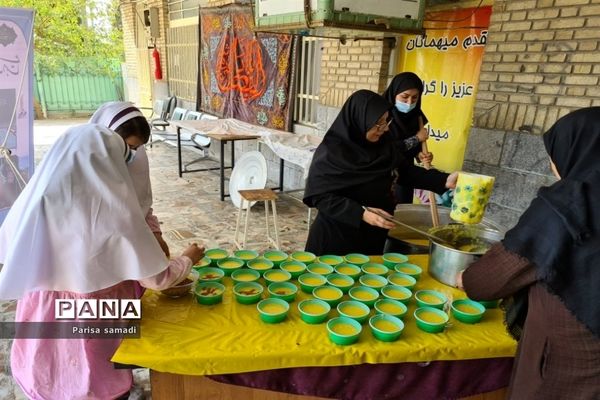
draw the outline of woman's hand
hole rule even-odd
[[[182,256],[186,256],[190,258],[192,261],[192,265],[193,265],[197,264],[200,260],[200,259],[204,257],[205,248],[202,246],[200,246],[196,243],[192,243],[182,254]]]
[[[418,158],[421,163],[426,165],[430,165],[432,163],[433,159],[433,153],[429,152],[424,152],[422,151],[418,153]]]
[[[154,232],[154,235],[161,248],[165,254],[167,258],[170,258],[170,252],[169,248],[167,244],[162,237],[162,233],[160,232]]]
[[[392,229],[395,225],[390,221],[383,217],[382,214],[388,218],[394,218],[390,214],[383,210],[378,208],[369,208],[376,212],[372,212],[365,209],[362,218],[363,221],[373,226],[380,227],[386,229]]]
[[[447,178],[445,187],[449,189],[455,189],[458,177],[458,171],[454,171],[456,172],[451,173]]]
[[[427,140],[429,136],[428,130],[422,126],[421,127],[417,133],[416,132],[416,136],[419,141],[419,142],[423,142]]]

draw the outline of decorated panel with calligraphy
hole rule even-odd
[[[276,129],[290,130],[291,122],[293,80],[296,40],[292,35],[254,32],[253,15],[250,6],[230,5],[218,8],[200,8],[200,69],[198,101],[200,110],[227,118],[234,118],[250,123]]]

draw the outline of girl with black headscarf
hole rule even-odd
[[[454,187],[456,180],[456,174],[449,175],[435,170],[426,170],[407,162],[399,153],[386,133],[388,129],[389,104],[380,96],[368,90],[359,90],[349,97],[315,153],[309,171],[303,202],[310,207],[316,207],[319,212],[309,232],[306,249],[318,255],[327,254],[343,255],[354,252],[375,255],[382,253],[388,230],[394,225],[380,215],[391,217],[394,207],[391,193],[392,169],[400,167],[402,181],[441,193],[448,187]],[[375,208],[378,214],[366,211],[363,207]]]
[[[470,298],[481,300],[513,296],[504,301],[509,332],[520,341],[509,391],[511,399],[600,399],[600,206],[600,106],[574,111],[558,120],[543,138],[545,147],[550,156],[552,169],[559,181],[548,187],[543,187],[514,228],[507,233],[505,239],[468,268],[462,276],[462,284]]]
[[[404,72],[395,76],[390,84],[382,95],[389,103],[394,105],[391,111],[392,121],[389,128],[392,137],[396,142],[400,152],[409,160],[417,159],[417,161],[431,163],[433,157],[431,153],[422,153],[420,144],[428,139],[428,132],[423,126],[429,121],[421,109],[421,101],[424,88],[422,81],[419,76],[411,72]],[[400,185],[395,188],[396,203],[413,203],[413,187]]]

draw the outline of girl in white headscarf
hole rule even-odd
[[[56,141],[9,212],[0,230],[0,299],[18,299],[16,322],[50,322],[55,320],[55,299],[131,299],[137,297],[136,284],[160,291],[185,279],[193,265],[203,256],[204,249],[194,244],[188,247],[181,256],[169,261],[148,227],[126,163],[131,157],[131,150],[121,136],[97,124],[87,124],[70,129]],[[28,397],[35,399],[115,399],[127,394],[133,382],[131,370],[115,369],[110,360],[121,339],[29,339],[15,338],[11,354],[11,368],[14,377]]]
[[[158,219],[153,215],[152,202],[152,192],[150,179],[148,158],[143,144],[148,142],[150,134],[150,128],[146,119],[138,108],[129,102],[107,102],[98,108],[91,118],[89,122],[106,127],[118,133],[128,145],[131,151],[127,164],[139,202],[147,222],[164,252],[169,258],[170,254],[168,246],[162,237],[162,233]]]

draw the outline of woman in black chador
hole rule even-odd
[[[395,76],[383,94],[384,98],[394,106],[390,112],[392,121],[389,127],[391,137],[395,140],[399,150],[409,161],[415,159],[419,162],[430,164],[433,159],[432,153],[422,151],[422,143],[428,139],[428,131],[424,127],[429,121],[421,109],[422,97],[424,89],[423,82],[419,76],[411,72],[404,72]],[[397,203],[413,203],[413,190],[412,186],[396,185],[394,194]]]
[[[400,172],[399,180],[405,184],[441,193],[455,186],[457,174],[448,174],[433,170],[428,171],[414,165],[403,157],[389,136],[384,134],[388,131],[390,105],[382,96],[367,90],[360,90],[351,95],[344,105],[316,151],[310,168],[303,202],[310,207],[315,207],[320,211],[310,229],[306,250],[318,255],[327,254],[343,255],[354,252],[370,255],[382,254],[388,230],[394,225],[381,215],[391,218],[394,208],[391,190],[392,180],[391,171],[397,167]],[[376,213],[365,210],[364,206],[374,209]]]

